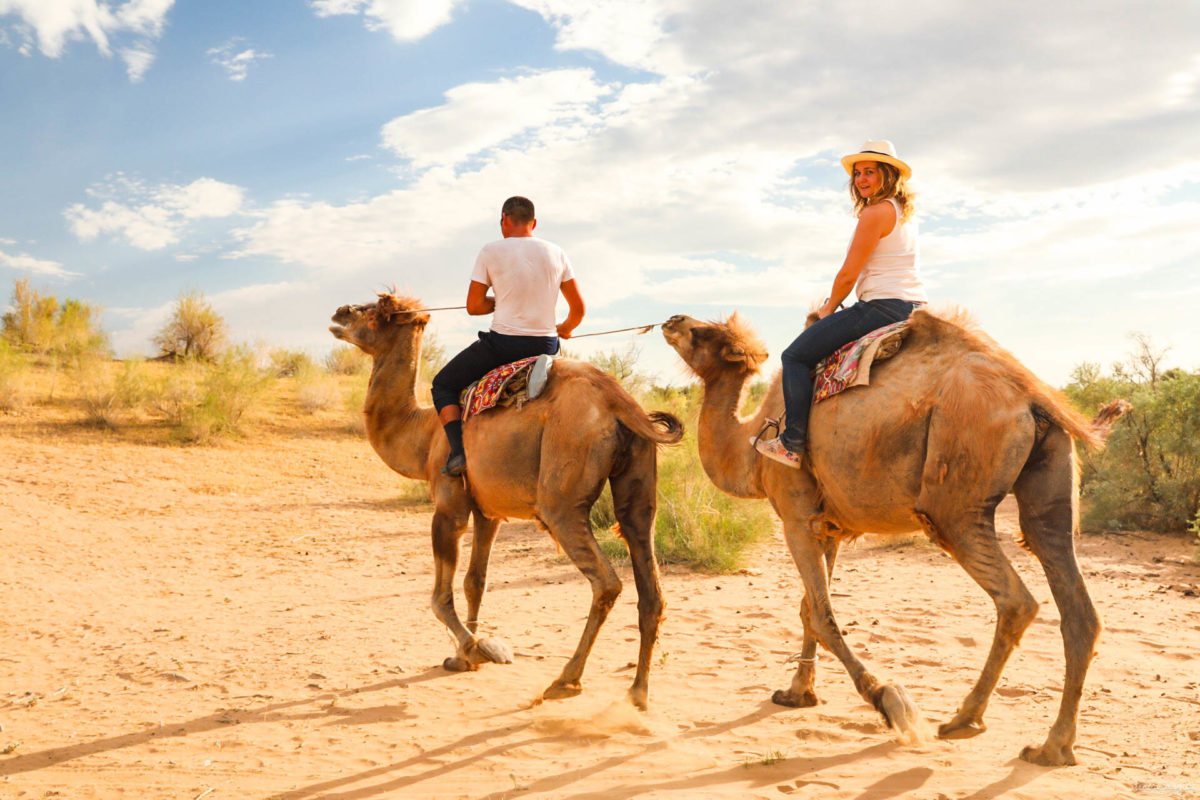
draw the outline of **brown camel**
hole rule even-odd
[[[1072,764],[1079,701],[1101,625],[1076,563],[1073,538],[1077,528],[1077,475],[1074,439],[1100,445],[1107,430],[1081,419],[1065,402],[990,339],[961,320],[916,311],[905,346],[896,356],[873,367],[870,387],[848,390],[813,407],[804,468],[797,471],[758,456],[747,441],[783,410],[781,380],[777,374],[756,414],[744,419],[738,411],[745,384],[768,356],[762,344],[736,314],[723,323],[707,323],[677,315],[662,326],[665,337],[702,381],[704,394],[697,432],[703,469],[719,488],[737,497],[767,497],[783,522],[785,537],[806,589],[800,610],[805,634],[791,688],[774,693],[775,703],[797,707],[815,705],[814,678],[818,642],[840,659],[858,690],[903,736],[915,736],[919,715],[903,687],[881,684],[848,647],[834,618],[827,585],[840,543],[864,533],[897,534],[920,530],[952,556],[993,599],[998,615],[993,644],[980,677],[953,718],[938,729],[940,738],[966,738],[984,732],[983,712],[1008,658],[1039,607],[1001,550],[994,529],[994,507],[1011,491],[1017,497],[1024,545],[1040,560],[1061,615],[1067,674],[1059,713],[1043,746],[1023,749],[1023,759],[1042,765]],[[1112,408],[1103,424],[1110,425],[1129,406]]]
[[[330,329],[334,336],[357,346],[374,359],[364,410],[368,440],[386,464],[401,475],[429,482],[435,510],[431,529],[435,567],[433,611],[458,641],[457,652],[443,664],[450,671],[475,670],[482,662],[511,663],[511,650],[501,640],[475,636],[489,556],[500,521],[506,518],[536,519],[592,584],[593,600],[578,649],[543,696],[548,699],[578,695],[585,663],[599,630],[621,590],[621,582],[593,538],[588,513],[608,480],[620,533],[628,546],[638,595],[640,646],[638,664],[629,697],[640,708],[646,708],[650,660],[663,607],[653,535],[656,506],[656,445],[680,441],[684,429],[676,418],[660,411],[648,414],[608,375],[588,363],[557,360],[544,393],[521,408],[499,407],[465,421],[463,434],[469,469],[464,477],[447,477],[440,472],[449,448],[433,408],[420,405],[414,395],[422,336],[429,317],[414,299],[381,293],[376,304],[339,307]],[[460,622],[452,598],[460,539],[472,515],[475,527],[469,567],[464,582],[469,619]]]

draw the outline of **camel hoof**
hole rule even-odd
[[[903,687],[898,685],[894,686],[889,685],[882,687],[876,702],[876,707],[883,716],[889,727],[903,734],[914,733],[920,714],[914,702],[908,693]]]
[[[472,656],[479,656],[478,662],[486,661],[501,664],[510,664],[513,660],[513,650],[503,641],[494,637],[475,640]]]
[[[972,738],[981,734],[988,729],[982,721],[961,721],[953,720],[939,726],[937,736],[941,739],[963,739]]]
[[[795,708],[810,707],[816,706],[819,702],[817,697],[813,691],[805,691],[797,693],[790,690],[776,690],[772,696],[772,702],[778,705]]]
[[[474,671],[478,669],[477,665],[473,664],[469,661],[463,658],[456,656],[445,658],[443,664],[443,668],[449,672],[461,672]]]
[[[628,696],[631,703],[634,707],[643,712],[648,709],[648,693],[646,689],[631,688]]]
[[[555,682],[544,692],[542,696],[544,700],[548,700],[563,699],[578,696],[582,691],[581,684],[576,682],[570,683],[565,683]]]
[[[1022,749],[1020,755],[1021,759],[1034,764],[1047,767],[1074,766],[1077,762],[1071,744],[1059,747],[1052,747],[1047,744],[1039,747],[1028,746]]]

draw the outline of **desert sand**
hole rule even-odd
[[[430,612],[429,505],[412,499],[362,439],[331,427],[268,431],[247,440],[202,448],[153,444],[27,413],[0,418],[0,798],[343,798],[587,798],[736,797],[968,799],[1200,797],[1200,567],[1186,538],[1145,534],[1086,535],[1078,542],[1083,569],[1106,626],[1084,695],[1075,768],[1044,769],[1016,759],[1022,745],[1041,743],[1058,705],[1063,666],[1056,608],[1034,561],[1012,542],[1017,522],[1010,498],[998,519],[1006,550],[1043,606],[991,700],[986,733],[972,740],[899,745],[830,656],[819,662],[819,707],[791,710],[770,704],[770,693],[790,681],[789,655],[800,647],[800,581],[777,534],[736,575],[711,576],[667,566],[662,580],[668,605],[644,715],[624,702],[637,645],[635,596],[628,568],[619,569],[626,588],[595,646],[580,698],[535,704],[579,639],[590,588],[546,536],[527,523],[506,523],[496,546],[481,626],[515,648],[515,662],[457,675],[441,669],[453,643]],[[887,541],[867,536],[844,551],[832,588],[840,623],[878,676],[904,684],[932,724],[947,720],[974,681],[990,643],[994,614],[990,601],[948,557],[920,538]]]

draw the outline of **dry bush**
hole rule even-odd
[[[169,319],[153,340],[163,357],[177,360],[186,359],[214,360],[226,344],[226,322],[212,307],[200,291],[188,291],[180,295]]]
[[[269,354],[270,371],[274,376],[279,378],[296,377],[303,373],[310,373],[316,370],[316,363],[308,353],[296,350],[288,350],[284,348],[274,348]]]
[[[345,395],[346,427],[348,431],[359,434],[365,434],[365,417],[363,411],[368,385],[368,381],[365,375],[356,376],[350,389]]]
[[[335,346],[328,354],[325,359],[325,366],[329,373],[336,375],[359,375],[368,372],[371,367],[371,358],[357,348],[351,345],[340,344]]]
[[[25,357],[9,344],[6,339],[0,338],[0,411],[14,411],[23,406],[26,398],[26,388],[29,372],[29,365]]]
[[[337,405],[340,399],[340,386],[335,378],[314,365],[296,374],[294,378],[294,391],[296,400],[301,410],[309,414],[328,409]]]

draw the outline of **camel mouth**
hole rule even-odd
[[[332,335],[336,338],[344,340],[344,327],[341,325],[332,325],[328,329]]]

